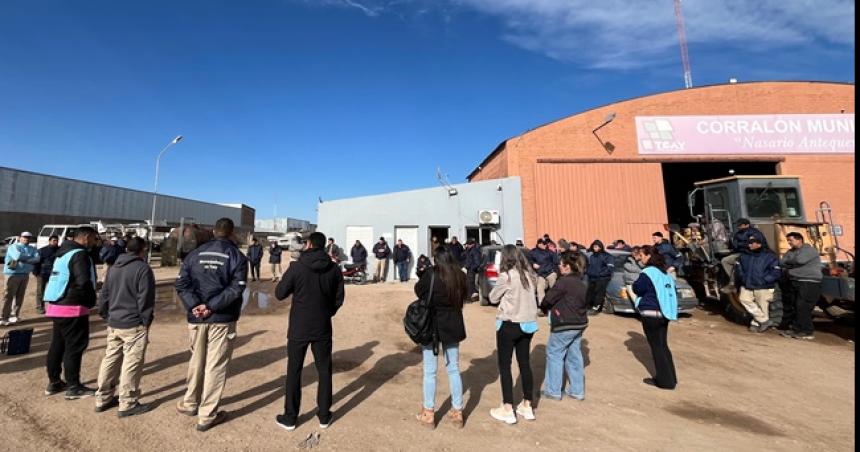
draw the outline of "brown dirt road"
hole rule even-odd
[[[413,421],[421,402],[421,358],[401,329],[401,316],[412,298],[411,284],[348,286],[346,304],[335,319],[335,423],[321,434],[320,450],[738,450],[854,450],[855,372],[854,333],[841,330],[822,320],[816,342],[791,341],[775,334],[753,335],[704,310],[670,326],[670,341],[681,381],[676,392],[663,392],[640,383],[648,374],[650,355],[640,326],[635,318],[605,315],[594,318],[586,333],[587,401],[538,401],[537,421],[508,426],[492,420],[487,411],[498,404],[501,396],[496,365],[493,309],[470,305],[465,308],[469,337],[461,346],[461,364],[465,389],[467,424],[463,431],[454,430],[439,413],[439,428],[430,432]],[[231,413],[230,421],[203,434],[193,430],[194,420],[175,413],[174,404],[183,391],[188,354],[186,326],[168,284],[163,287],[142,383],[143,401],[157,403],[155,411],[136,418],[118,419],[113,412],[94,414],[92,399],[65,401],[62,396],[44,397],[44,360],[50,337],[50,322],[35,317],[32,300],[33,279],[23,324],[36,328],[30,355],[0,358],[0,433],[4,450],[263,450],[291,450],[310,433],[320,431],[314,417],[316,380],[310,356],[305,369],[302,425],[292,434],[278,428],[273,421],[282,408],[288,304],[272,299],[273,283],[255,282],[239,327],[239,337],[222,406]],[[84,357],[83,379],[94,382],[105,342],[104,323],[93,316],[90,348]],[[548,328],[544,325],[534,340],[532,364],[538,388],[542,384]],[[438,406],[448,409],[446,376],[440,372]],[[159,269],[159,275],[168,276],[171,271]]]

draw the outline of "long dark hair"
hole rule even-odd
[[[460,264],[451,252],[447,246],[439,246],[434,251],[434,271],[438,278],[437,282],[441,283],[446,288],[449,303],[458,309],[462,309],[464,301],[468,296],[468,284],[466,276],[462,271]]]
[[[507,273],[511,270],[515,270],[519,273],[521,282],[523,287],[533,289],[536,285],[536,277],[523,252],[513,245],[505,245],[501,251],[501,257],[500,272]]]
[[[668,268],[667,263],[664,256],[658,252],[654,246],[648,245],[644,245],[640,250],[641,253],[649,257],[647,265],[655,267],[664,273],[666,273]]]

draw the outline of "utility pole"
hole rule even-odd
[[[684,78],[685,88],[692,88],[693,85],[691,73],[691,68],[688,51],[688,46],[682,9],[681,0],[674,0],[674,8],[679,39]]]

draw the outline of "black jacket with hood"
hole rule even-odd
[[[139,257],[130,253],[124,253],[119,256],[108,271],[100,295],[100,307],[99,312],[102,318],[106,319],[110,328],[127,329],[143,326],[149,327],[154,319],[155,296],[155,280],[152,269]]]
[[[51,304],[69,306],[83,306],[89,308],[95,307],[97,299],[96,289],[92,282],[96,279],[93,276],[95,271],[94,262],[91,255],[91,251],[76,242],[67,239],[57,251],[55,261],[71,251],[78,249],[82,250],[71,257],[69,264],[70,276],[66,291],[62,298]]]
[[[247,284],[248,261],[235,244],[226,238],[217,238],[198,246],[183,259],[176,285],[176,290],[187,312],[188,323],[229,323],[237,321],[240,316],[243,300],[242,296]],[[208,318],[196,318],[191,310],[202,303],[213,313]]]
[[[277,286],[275,292],[275,297],[280,300],[293,296],[289,318],[288,339],[309,342],[331,339],[332,335],[332,318],[343,304],[345,296],[343,277],[339,266],[334,263],[324,250],[311,249],[302,252],[298,260],[290,266]]]
[[[540,305],[541,310],[550,313],[551,331],[556,332],[572,330],[581,330],[586,328],[588,324],[588,304],[586,298],[587,287],[580,276],[569,274],[559,278],[556,283],[546,294]]]
[[[595,245],[599,248],[599,252],[593,252],[588,258],[586,273],[590,280],[606,280],[611,278],[614,270],[615,261],[613,256],[606,252],[604,245],[600,240],[596,240],[592,244],[588,251],[592,251]]]

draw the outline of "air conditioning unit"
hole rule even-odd
[[[500,216],[498,210],[480,210],[478,214],[478,220],[479,224],[484,225],[496,225],[500,223]]]

